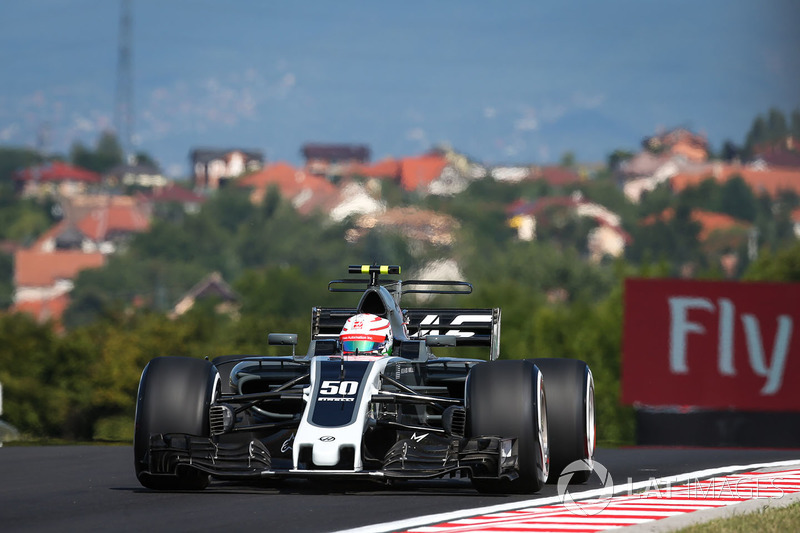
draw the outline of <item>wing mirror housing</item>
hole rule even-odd
[[[295,347],[298,342],[298,338],[297,334],[279,333],[269,333],[268,336],[268,344],[271,345],[283,346],[292,345],[292,357],[295,358]]]
[[[295,346],[298,342],[298,338],[297,334],[277,333],[270,333],[268,336],[268,345],[290,345]]]

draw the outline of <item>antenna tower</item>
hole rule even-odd
[[[120,144],[125,156],[129,160],[133,154],[132,140],[133,124],[133,86],[132,63],[132,29],[131,0],[121,0],[121,10],[119,32],[117,72],[117,80],[115,102],[114,124]]]

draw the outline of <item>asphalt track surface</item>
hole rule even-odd
[[[370,483],[351,485],[294,480],[277,485],[252,484],[244,485],[218,481],[202,492],[153,492],[140,486],[134,475],[131,446],[83,446],[23,447],[7,446],[0,449],[0,531],[6,533],[20,531],[187,531],[258,530],[304,532],[327,532],[464,509],[477,508],[531,499],[531,495],[491,496],[478,494],[463,480],[408,483],[397,486],[386,486]],[[606,467],[617,484],[670,476],[716,467],[800,459],[800,450],[772,450],[623,448],[597,450],[596,459]],[[556,485],[548,485],[536,498],[556,496]],[[599,480],[592,480],[583,487],[587,489],[600,487]]]

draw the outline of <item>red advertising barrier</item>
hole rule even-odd
[[[625,285],[625,310],[622,367],[622,399],[624,403],[654,406],[686,406],[753,411],[800,411],[800,284],[690,281],[681,280],[628,279]]]

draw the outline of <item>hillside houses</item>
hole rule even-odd
[[[102,267],[105,263],[105,255],[99,252],[88,253],[74,249],[46,251],[35,249],[17,250],[14,256],[14,302],[11,308],[12,312],[25,312],[31,314],[39,322],[53,320],[57,322],[69,304],[69,293],[73,287],[73,280],[82,270]]]
[[[105,182],[112,188],[117,186],[145,188],[162,188],[168,185],[169,181],[157,167],[151,164],[138,163],[119,165],[111,169],[105,177]]]
[[[100,174],[59,161],[54,161],[47,164],[26,168],[15,173],[12,177],[15,183],[15,189],[22,198],[33,197],[56,196],[69,197],[86,193],[101,184],[102,178]]]
[[[305,171],[312,175],[329,178],[348,174],[351,166],[368,163],[370,159],[370,150],[368,146],[364,145],[332,144],[317,144],[311,143],[303,146],[301,152],[305,160]]]
[[[703,180],[711,178],[721,183],[724,183],[736,176],[740,176],[756,195],[766,194],[775,199],[781,191],[792,191],[800,196],[800,168],[782,167],[770,167],[734,164],[713,163],[705,168],[690,172],[686,170],[671,177],[670,184],[673,191],[678,192],[690,187],[699,185]]]
[[[702,245],[706,254],[718,261],[726,276],[730,278],[734,276],[740,262],[740,258],[736,252],[743,244],[752,242],[754,235],[751,230],[753,225],[746,221],[740,220],[725,214],[698,209],[693,209],[689,214],[690,220],[698,224],[700,228],[697,238]],[[641,221],[641,225],[651,225],[657,222],[668,222],[675,217],[675,209],[667,208],[662,212],[648,217]],[[690,269],[690,264],[685,266]]]
[[[662,154],[672,157],[676,156],[690,162],[699,163],[707,161],[709,156],[709,145],[707,139],[704,135],[697,134],[684,128],[676,128],[662,132],[650,137],[645,138],[643,145],[647,150],[653,153]]]
[[[707,241],[715,232],[719,232],[733,230],[739,230],[745,232],[751,228],[752,224],[721,213],[717,213],[699,209],[695,209],[690,212],[691,220],[698,223],[701,227],[697,238],[702,242]],[[675,209],[668,208],[658,214],[649,216],[642,221],[642,224],[647,225],[653,224],[657,221],[667,222],[673,219],[675,215]]]
[[[746,165],[739,161],[727,162],[709,160],[708,144],[704,136],[696,135],[684,129],[677,129],[655,136],[646,138],[643,142],[644,149],[619,165],[615,173],[625,195],[631,202],[638,203],[643,195],[666,183],[677,193],[688,187],[699,185],[703,180],[711,178],[723,183],[735,176],[741,176],[757,196],[764,192],[775,198],[782,189],[800,194],[800,153],[797,149],[797,142],[790,136],[784,142],[756,147],[753,161]]]
[[[13,310],[29,312],[39,321],[58,320],[68,304],[74,278],[83,270],[105,266],[107,256],[116,252],[132,234],[143,232],[149,228],[150,218],[148,205],[128,196],[73,196],[61,202],[65,217],[41,236],[29,247],[16,250],[14,254],[14,301]]]
[[[547,197],[531,202],[518,200],[507,207],[508,225],[516,230],[518,239],[525,241],[535,240],[537,236],[537,226],[559,211],[567,212],[573,216],[587,218],[595,222],[596,226],[590,230],[587,239],[587,244],[590,260],[597,263],[606,256],[617,257],[622,255],[626,246],[632,242],[631,236],[622,228],[620,217],[601,205],[585,200],[580,193],[569,196]]]
[[[39,320],[58,319],[68,304],[73,281],[80,271],[107,265],[109,255],[121,252],[133,234],[148,231],[154,217],[176,222],[203,213],[201,206],[223,186],[245,191],[253,204],[261,204],[272,191],[278,191],[301,215],[320,214],[332,222],[348,224],[342,239],[355,244],[373,231],[393,231],[405,236],[412,254],[433,247],[454,246],[461,222],[446,214],[413,206],[429,195],[446,197],[429,205],[449,205],[447,198],[462,193],[479,179],[508,185],[514,195],[497,195],[489,208],[504,214],[519,241],[528,242],[543,238],[561,239],[566,246],[579,246],[591,262],[622,256],[634,241],[617,213],[582,196],[580,190],[592,195],[591,178],[585,170],[567,166],[525,164],[501,166],[486,166],[448,147],[437,147],[423,153],[373,160],[367,144],[305,144],[301,150],[305,162],[297,165],[284,161],[266,162],[263,153],[253,150],[200,148],[191,151],[192,179],[184,184],[166,180],[155,167],[144,165],[122,165],[102,175],[58,161],[14,173],[17,193],[24,198],[54,198],[61,220],[29,246],[8,248],[14,255],[14,309],[33,313]],[[796,141],[758,147],[750,164],[709,160],[708,144],[704,137],[679,128],[645,139],[642,150],[623,161],[611,175],[628,200],[635,203],[660,186],[667,185],[677,194],[710,178],[725,183],[738,175],[758,195],[765,193],[774,199],[784,190],[800,193],[800,161]],[[751,224],[717,213],[695,210],[691,218],[702,226],[699,238],[702,248],[732,272],[737,262],[734,251],[753,234]],[[638,236],[643,225],[670,221],[673,214],[668,210],[644,220],[625,219]],[[791,212],[795,235],[800,239],[800,207]],[[515,196],[525,198],[503,205]],[[636,211],[625,208],[626,218]],[[208,287],[218,287],[211,277]]]
[[[328,211],[334,207],[338,201],[338,187],[324,177],[311,174],[286,162],[278,162],[266,166],[260,170],[235,181],[235,186],[250,189],[250,198],[252,202],[258,204],[262,202],[271,188],[274,188],[300,212],[306,214],[318,210]]]
[[[265,162],[263,152],[255,150],[199,148],[191,151],[190,156],[190,162],[192,170],[192,183],[195,190],[209,192],[216,191],[228,181],[249,172],[253,172],[261,168]]]
[[[170,205],[178,205],[187,214],[197,214],[200,210],[200,208],[207,198],[175,183],[168,183],[166,186],[153,188],[148,192],[141,194],[141,198],[153,207],[153,212],[156,213],[167,211]]]

